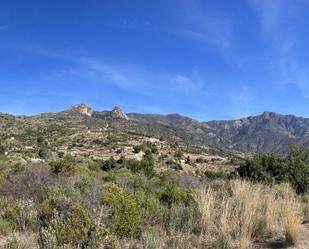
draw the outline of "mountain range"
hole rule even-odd
[[[218,148],[223,148],[248,153],[273,153],[286,154],[290,146],[295,144],[299,144],[309,147],[309,119],[292,115],[283,115],[271,112],[265,112],[258,116],[247,117],[235,120],[223,121],[213,121],[203,122],[177,114],[162,115],[152,114],[123,113],[119,107],[115,107],[112,111],[94,111],[89,104],[79,104],[69,109],[55,113],[46,113],[35,116],[15,116],[4,114],[0,115],[0,129],[4,132],[6,128],[26,129],[30,127],[53,123],[55,120],[60,121],[72,126],[77,125],[81,123],[90,127],[109,127],[118,130],[149,136],[153,136],[167,140],[176,140],[179,138],[187,143],[193,144],[214,146]]]

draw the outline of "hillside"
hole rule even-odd
[[[286,154],[292,144],[301,144],[307,146],[309,145],[309,119],[293,116],[295,115],[281,115],[276,113],[266,112],[259,116],[243,118],[238,120],[224,121],[216,121],[202,122],[175,114],[163,116],[161,115],[151,115],[129,114],[128,116],[133,119],[142,122],[158,123],[180,129],[191,135],[195,141],[197,141],[214,146],[227,148],[235,150],[256,153],[277,153]]]
[[[183,143],[190,147],[199,146],[206,146],[215,150],[220,150],[224,153],[230,151],[232,154],[237,152],[252,153],[275,153],[286,154],[292,144],[301,144],[309,147],[309,119],[290,115],[283,115],[275,113],[266,112],[259,116],[243,118],[238,120],[201,122],[193,119],[176,114],[163,115],[130,113],[124,114],[120,108],[116,107],[111,111],[95,111],[89,105],[83,104],[79,104],[69,109],[55,113],[47,113],[30,117],[22,116],[16,117],[11,115],[3,114],[0,117],[0,122],[2,141],[6,140],[10,133],[15,134],[33,133],[39,130],[42,132],[51,132],[51,130],[62,127],[59,131],[71,128],[81,128],[93,130],[108,129],[120,131],[127,133],[136,134],[144,136],[153,137],[173,143]]]
[[[268,113],[258,117],[252,117],[234,121],[224,121],[200,122],[177,114],[165,115],[124,114],[118,106],[110,111],[96,111],[86,104],[80,104],[63,111],[32,116],[14,116],[6,114],[0,114],[0,249],[10,248],[53,249],[63,248],[74,249],[78,248],[97,249],[106,248],[121,249],[143,248],[164,249],[195,248],[199,249],[224,248],[238,249],[265,248],[305,248],[308,244],[308,226],[306,222],[309,216],[308,181],[309,150],[297,148],[290,153],[289,157],[281,157],[274,155],[255,155],[244,160],[248,153],[240,152],[251,137],[257,147],[249,147],[252,151],[259,148],[273,136],[284,137],[290,133],[300,136],[306,132],[305,119]],[[229,148],[232,141],[238,139],[237,150]],[[261,132],[261,140],[254,136]],[[275,139],[268,149],[277,144]],[[268,137],[262,137],[268,132]]]

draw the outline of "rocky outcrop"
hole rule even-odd
[[[78,114],[79,115],[91,117],[93,113],[93,110],[91,106],[87,104],[82,103],[77,105],[76,105],[72,107],[69,111],[70,112],[74,114]]]
[[[111,112],[111,114],[112,118],[117,119],[123,119],[127,120],[129,119],[127,115],[123,112],[122,111],[119,107],[116,106],[116,108],[115,106]]]

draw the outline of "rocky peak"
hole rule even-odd
[[[70,111],[76,114],[87,116],[92,116],[93,112],[93,110],[91,106],[87,104],[82,103],[77,105],[76,105],[71,108]]]
[[[113,118],[118,119],[123,119],[128,120],[128,119],[127,115],[123,112],[122,111],[120,108],[116,106],[117,107],[114,107],[112,111],[111,110],[112,116]]]

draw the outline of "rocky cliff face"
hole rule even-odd
[[[127,120],[129,119],[127,115],[124,113],[122,111],[119,107],[114,107],[112,111],[111,112],[112,118],[117,119],[123,119]]]
[[[73,114],[77,114],[85,116],[91,117],[93,113],[93,110],[91,106],[87,104],[81,103],[83,104],[79,104],[74,106],[69,110],[67,110]]]

